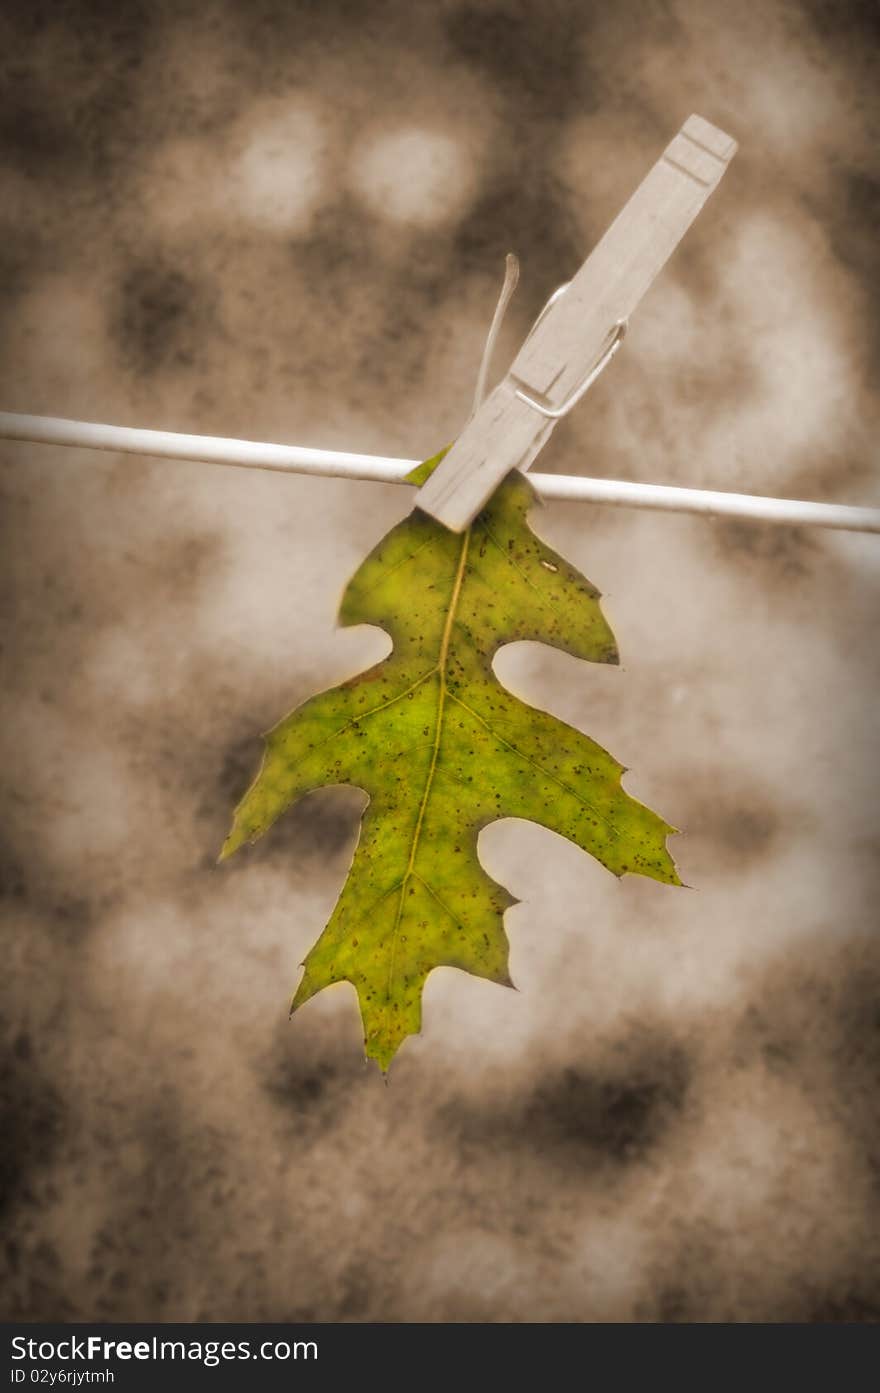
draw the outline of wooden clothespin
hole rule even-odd
[[[619,348],[632,313],[721,179],[738,146],[735,140],[699,116],[692,114],[637,189],[571,282],[551,296],[506,376],[485,401],[417,495],[416,505],[456,533],[467,527],[511,469],[528,469],[548,438],[554,426],[576,404]]]

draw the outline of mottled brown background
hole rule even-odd
[[[2,1020],[3,1315],[31,1319],[842,1321],[880,1315],[876,781],[879,539],[559,505],[544,510],[539,528],[600,586],[624,656],[621,670],[587,666],[536,645],[507,650],[497,668],[519,693],[585,729],[632,768],[627,787],[689,833],[674,843],[688,891],[612,877],[572,846],[531,824],[503,822],[480,840],[487,869],[524,901],[507,916],[517,994],[445,969],[428,981],[424,1035],[406,1044],[387,1085],[364,1062],[353,993],[343,984],[286,1021],[298,963],[322,927],[352,856],[362,795],[338,789],[305,800],[260,846],[220,871],[213,859],[259,755],[259,734],[293,704],[374,660],[388,645],[376,630],[334,631],[337,598],[359,558],[409,507],[404,490],[3,443],[5,933]],[[570,274],[692,109],[735,133],[742,148],[722,187],[639,312],[623,354],[546,450],[542,468],[877,504],[877,8],[839,3],[576,3],[572,0],[71,4],[6,5],[1,31],[2,408],[414,456],[430,454],[461,427],[507,249],[520,254],[524,278],[498,354],[502,367],[548,293]]]

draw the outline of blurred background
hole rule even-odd
[[[258,765],[261,733],[298,702],[380,658],[389,643],[376,629],[334,629],[342,587],[366,551],[412,506],[407,489],[3,443],[3,950],[0,1160],[4,1228],[2,1316],[26,1320],[849,1321],[880,1317],[877,711],[879,539],[562,504],[536,510],[535,527],[601,588],[623,666],[590,666],[535,644],[506,649],[496,670],[518,694],[586,731],[631,768],[626,788],[686,832],[672,843],[687,890],[612,875],[538,826],[507,820],[481,835],[487,870],[523,901],[506,916],[518,993],[442,968],[427,982],[424,1033],[406,1044],[386,1083],[364,1060],[354,991],[342,984],[286,1019],[299,964],[329,915],[353,852],[364,795],[339,788],[308,797],[253,850],[215,867],[233,807]],[[742,145],[726,179],[639,310],[621,355],[541,455],[541,469],[877,505],[877,8],[870,4],[539,0],[244,0],[212,3],[6,3],[0,22],[1,409],[425,458],[454,437],[466,417],[507,250],[519,254],[523,275],[495,363],[500,375],[550,291],[572,274],[688,114],[699,111]]]

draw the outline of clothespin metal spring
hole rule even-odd
[[[595,364],[580,384],[575,387],[561,405],[556,408],[547,407],[520,388],[515,388],[515,396],[542,416],[555,421],[567,415],[582,398],[609,364],[621,346],[628,327],[628,320],[618,320],[610,331],[608,343]],[[541,321],[553,305],[568,288],[568,282],[558,288],[549,299],[534,324],[529,336],[536,330]]]

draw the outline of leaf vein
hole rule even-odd
[[[592,812],[604,823],[615,837],[619,837],[621,833],[608,816],[586,799],[573,787],[502,736],[482,717],[467,704],[454,694],[450,694],[450,698],[477,720],[492,736],[544,776],[571,794],[575,799]]]
[[[429,882],[415,871],[412,874],[413,878],[418,880],[453,922],[457,928],[462,929],[463,927],[458,917],[454,912],[444,901]]]
[[[384,566],[374,582],[362,588],[359,593],[359,598],[363,598],[371,594],[386,580],[398,570],[413,560],[427,547],[436,541],[435,537],[429,536],[416,548],[390,566]]]
[[[529,588],[535,593],[542,608],[549,608],[553,613],[553,607],[547,605],[546,598],[510,553],[502,547],[489,527],[484,522],[484,529],[488,537],[502,556],[517,572]]]

